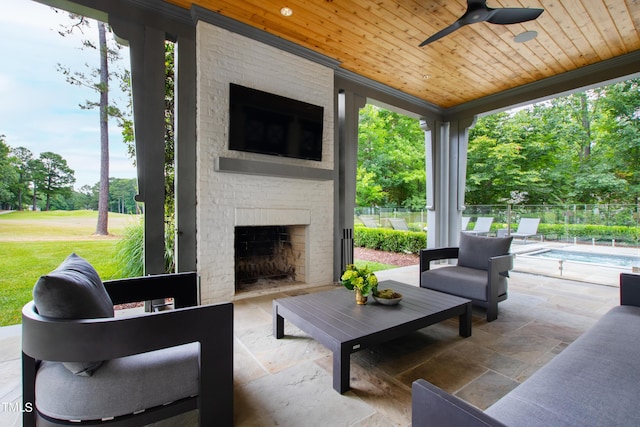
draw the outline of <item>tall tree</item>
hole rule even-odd
[[[52,195],[65,194],[71,195],[71,185],[75,182],[74,171],[68,166],[66,161],[58,154],[50,152],[45,152],[40,154],[37,165],[38,172],[34,174],[34,188],[37,187],[46,197],[45,210],[50,210]]]
[[[357,191],[362,195],[369,193],[378,197],[384,195],[382,206],[416,208],[424,208],[426,196],[426,174],[425,165],[424,134],[420,127],[418,120],[369,104],[360,111],[358,143],[358,161],[359,177],[366,178],[357,182]],[[380,185],[380,189],[375,187],[368,189],[362,186]]]
[[[31,151],[24,147],[18,147],[13,149],[12,150],[13,154],[16,159],[16,164],[18,172],[18,181],[17,185],[18,189],[18,210],[22,210],[23,202],[23,197],[26,192],[28,192],[28,186],[31,181],[29,166],[29,162],[33,159],[33,155]]]
[[[628,184],[628,191],[631,198],[630,202],[640,206],[640,156],[640,79],[632,79],[611,85],[601,89],[606,94],[601,99],[601,108],[608,119],[599,127],[602,137],[598,146],[607,146],[606,155],[606,161],[610,164],[615,165],[615,172],[616,176],[624,179]]]
[[[68,68],[58,64],[59,71],[63,73],[68,83],[93,89],[99,94],[99,102],[87,100],[80,108],[86,109],[99,108],[100,142],[100,188],[98,208],[98,219],[96,229],[96,235],[108,235],[109,183],[109,146],[108,125],[109,117],[123,117],[123,112],[115,105],[109,103],[109,81],[112,75],[122,78],[123,73],[109,73],[109,63],[119,59],[119,46],[112,37],[109,42],[107,38],[107,29],[104,23],[96,21],[98,32],[98,46],[88,40],[83,40],[83,47],[98,50],[99,54],[99,67],[88,74],[78,71],[72,71]],[[90,20],[81,16],[71,14],[72,24],[58,32],[61,36],[65,36],[75,31],[82,31],[90,26]]]
[[[98,86],[100,95],[99,110],[101,148],[100,175],[100,188],[98,208],[98,219],[96,229],[96,234],[101,235],[108,235],[108,213],[109,191],[109,159],[108,112],[109,102],[108,94],[109,90],[108,51],[106,40],[106,33],[104,23],[98,21],[100,64],[100,78]]]
[[[16,183],[18,178],[14,165],[12,163],[10,156],[11,151],[9,146],[5,142],[5,136],[0,134],[0,210],[5,206],[10,206],[13,198],[13,194],[12,190]]]

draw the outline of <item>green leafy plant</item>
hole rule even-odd
[[[354,264],[349,264],[341,277],[341,282],[344,287],[350,290],[354,290],[359,289],[364,296],[366,296],[373,290],[377,289],[378,281],[375,275],[367,266],[363,267],[358,267]]]
[[[381,228],[376,228],[354,227],[354,246],[361,247],[391,252],[406,253],[417,253],[422,249],[426,247],[426,234],[423,232],[410,232]]]

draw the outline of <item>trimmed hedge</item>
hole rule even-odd
[[[538,235],[544,235],[546,239],[550,240],[555,239],[573,239],[574,237],[583,240],[610,241],[614,239],[618,242],[622,242],[630,244],[638,244],[640,241],[640,227],[596,225],[584,224],[551,224],[541,223],[538,228]],[[501,228],[507,228],[506,224],[495,224],[491,227],[494,232]],[[517,229],[517,224],[513,224],[511,228],[512,232]]]
[[[596,239],[596,241],[611,241],[613,238],[617,241],[633,244],[637,244],[640,239],[640,227],[616,226],[572,224],[539,224],[538,232],[546,236],[557,235],[555,236],[584,239]]]
[[[368,228],[361,226],[356,226],[354,230],[354,246],[399,253],[418,253],[420,249],[426,248],[426,233],[422,232],[402,231],[384,228]],[[617,242],[637,245],[640,241],[640,227],[569,224],[539,224],[538,233],[544,235],[546,239],[562,238],[595,239],[599,241],[610,241],[614,238]],[[495,232],[501,228],[506,228],[506,224],[494,224],[491,231]],[[517,228],[517,224],[511,227],[514,232]]]
[[[393,252],[418,253],[420,249],[426,248],[426,234],[423,232],[399,231],[391,229],[379,228],[369,228],[356,226],[354,230],[354,246],[386,251]]]

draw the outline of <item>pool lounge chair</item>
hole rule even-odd
[[[461,231],[465,231],[470,221],[470,217],[462,217],[461,224]]]
[[[489,233],[493,221],[493,217],[478,217],[473,230],[462,230],[466,233],[476,235],[485,235]]]
[[[388,219],[391,225],[394,230],[405,231],[410,231],[408,226],[406,222],[403,218],[390,218]]]
[[[518,229],[513,233],[511,233],[511,236],[516,237],[522,237],[524,241],[523,243],[526,244],[528,237],[532,236],[537,235],[537,230],[540,222],[540,218],[521,218],[521,219],[518,225]]]
[[[375,219],[371,217],[359,217],[359,218],[364,225],[368,228],[379,228],[379,226]]]

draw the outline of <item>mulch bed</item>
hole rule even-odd
[[[419,264],[419,254],[410,254],[389,252],[364,248],[358,247],[354,247],[354,259],[358,260],[376,262],[398,266],[410,266]]]

